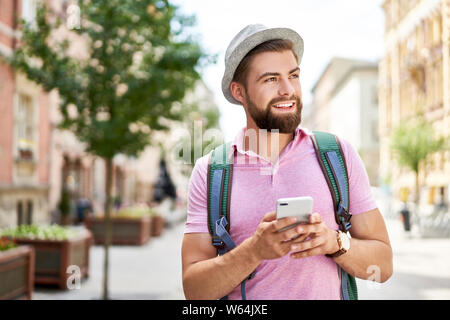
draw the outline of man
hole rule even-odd
[[[338,266],[355,277],[366,279],[373,274],[367,271],[380,270],[376,280],[384,282],[392,275],[392,251],[384,222],[371,193],[366,171],[358,154],[348,142],[340,138],[349,174],[350,208],[352,219],[350,246],[343,251],[337,240],[337,225],[334,216],[333,202],[326,181],[318,163],[308,129],[299,127],[302,107],[299,65],[303,54],[303,40],[295,31],[283,28],[269,29],[261,25],[250,25],[243,29],[232,41],[226,52],[225,72],[222,83],[223,94],[231,103],[243,105],[248,124],[236,137],[231,147],[234,164],[230,205],[230,234],[237,247],[220,257],[212,244],[207,224],[207,169],[210,153],[196,162],[189,184],[188,215],[182,249],[183,277],[184,292],[187,299],[219,299],[227,294],[229,299],[241,299],[239,284],[255,270],[255,276],[247,282],[246,293],[247,299],[341,299]],[[276,219],[275,205],[278,198],[310,196],[314,199],[313,213],[310,217],[310,224],[303,225],[281,232],[277,231],[295,222],[292,218]],[[256,135],[256,143],[251,141]]]

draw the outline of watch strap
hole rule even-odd
[[[327,257],[335,258],[338,257],[347,252],[347,250],[346,250],[342,248],[343,249],[341,249],[336,252],[332,254],[326,254]]]
[[[337,237],[337,241],[339,246],[339,250],[336,252],[332,254],[326,254],[327,257],[335,258],[338,257],[347,252],[348,251],[344,248],[343,247],[340,237],[341,234],[343,234],[343,232],[339,230],[338,229],[336,233]]]

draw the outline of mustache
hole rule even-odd
[[[301,100],[295,94],[288,98],[286,98],[278,97],[271,100],[268,104],[268,106],[269,106],[280,103],[294,100],[295,101],[296,101],[298,105],[298,102]]]

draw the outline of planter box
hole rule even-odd
[[[60,289],[67,289],[67,280],[72,274],[67,273],[67,268],[72,265],[77,265],[80,269],[80,276],[83,278],[89,276],[89,253],[93,242],[92,235],[88,230],[82,230],[79,235],[68,240],[59,240],[15,239],[18,244],[24,244],[33,246],[35,251],[35,284],[53,284],[58,285]]]
[[[164,227],[165,221],[163,217],[158,215],[159,216],[152,216],[151,219],[151,236],[160,236],[162,233],[164,229]]]
[[[111,244],[116,245],[142,245],[146,243],[150,240],[151,232],[150,233],[151,221],[150,216],[146,216],[138,218],[131,218],[115,217],[111,218],[112,233]],[[104,244],[105,227],[104,218],[92,217],[87,217],[86,221],[86,227],[92,231],[94,238],[96,244]]]
[[[0,252],[0,300],[11,299],[27,299],[31,301],[34,283],[34,249],[30,246],[19,246],[19,247]]]

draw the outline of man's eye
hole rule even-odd
[[[294,74],[290,76],[292,77],[291,78],[295,79],[299,78],[299,75],[298,74]]]
[[[268,78],[264,81],[267,82],[272,82],[276,80],[276,78],[275,77],[272,77]]]

